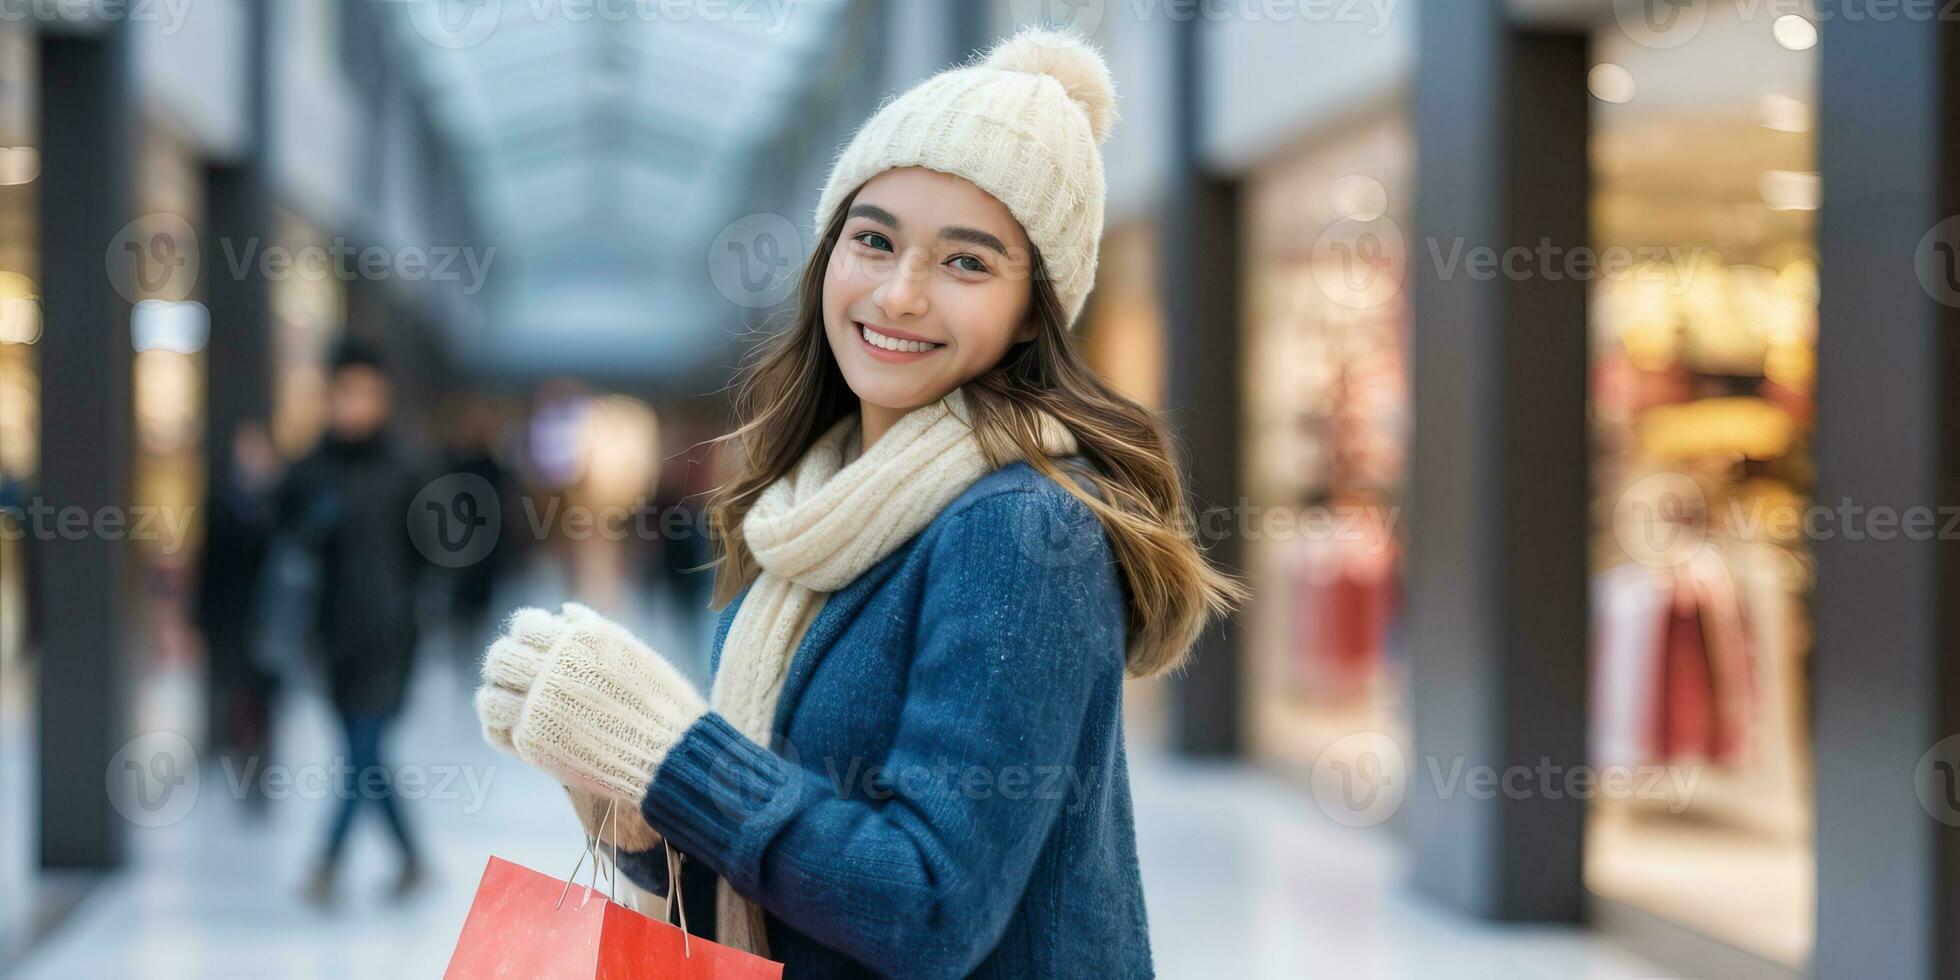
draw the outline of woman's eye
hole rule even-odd
[[[868,231],[854,236],[854,240],[869,247],[880,250],[891,251],[891,244],[888,238],[880,233]]]
[[[984,273],[988,271],[984,263],[976,257],[969,255],[960,255],[949,261],[963,271],[977,273]]]

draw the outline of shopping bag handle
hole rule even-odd
[[[665,853],[669,876],[663,921],[671,921],[677,905],[683,935],[684,957],[691,960],[691,936],[687,927],[684,901],[680,895],[680,856],[670,842],[663,837],[662,842]],[[600,871],[601,856],[596,849],[597,840],[589,836],[579,858],[561,893],[556,907],[562,907],[562,903],[585,860],[589,855],[593,861],[592,878],[586,889],[588,895],[595,889]],[[618,835],[616,801],[609,798],[607,814],[602,818],[599,830],[602,834],[609,820],[613,828],[613,849],[611,866],[607,873],[612,902],[617,905],[618,853]]]

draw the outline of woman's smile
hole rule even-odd
[[[904,363],[922,359],[943,348],[945,344],[928,341],[911,334],[889,328],[875,328],[861,321],[853,321],[859,341],[868,354],[878,360],[895,363]]]

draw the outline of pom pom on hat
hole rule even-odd
[[[992,69],[1042,75],[1054,78],[1088,118],[1092,135],[1098,144],[1106,141],[1118,118],[1114,108],[1115,96],[1111,73],[1103,57],[1078,33],[1031,28],[999,43],[984,57],[983,66]]]

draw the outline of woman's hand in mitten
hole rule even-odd
[[[559,616],[541,608],[527,607],[518,610],[508,619],[503,633],[487,650],[481,668],[480,685],[475,695],[475,706],[486,741],[505,752],[518,755],[512,743],[512,733],[534,681],[550,657],[553,646],[570,631],[567,625]]]
[[[544,658],[535,658],[531,644],[492,645],[485,676],[518,676],[536,669],[509,734],[517,756],[553,774],[570,787],[601,797],[638,803],[667,753],[708,709],[704,698],[678,669],[621,627],[582,605],[567,603],[554,630],[536,631],[553,639]],[[513,633],[520,624],[513,616]]]

